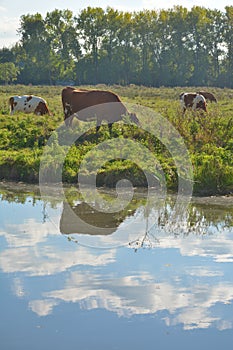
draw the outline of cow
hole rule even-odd
[[[179,97],[180,99],[180,103],[183,110],[183,113],[185,113],[186,109],[190,107],[191,108],[194,110],[200,109],[206,112],[207,112],[207,106],[205,97],[203,95],[196,93],[192,93],[187,92],[189,93],[181,93]]]
[[[138,125],[140,125],[139,121],[135,113],[129,113],[124,105],[116,94],[110,91],[100,90],[95,90],[79,89],[72,87],[67,86],[62,91],[62,102],[64,113],[64,118],[66,126],[72,126],[72,122],[75,115],[80,121],[87,121],[96,120],[96,131],[97,133],[103,120],[107,121],[110,133],[111,131],[113,123],[122,120],[124,115],[129,115],[130,120]]]
[[[37,115],[44,115],[46,114],[51,115],[51,114],[48,108],[47,103],[43,98],[37,96],[31,95],[25,95],[21,96],[13,96],[9,98],[10,112],[12,116],[16,111],[20,112],[29,113],[33,113]]]
[[[213,102],[217,103],[217,99],[216,98],[212,93],[204,91],[199,91],[196,93],[200,94],[206,98],[204,99],[211,101],[209,102]]]

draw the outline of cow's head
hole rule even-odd
[[[52,116],[52,114],[49,110],[47,104],[44,102],[40,101],[37,106],[34,112],[36,114],[40,115],[44,115],[49,114],[47,115]]]
[[[129,116],[130,120],[137,125],[140,126],[140,122],[135,113],[130,113]]]
[[[196,106],[197,109],[201,109],[205,111],[206,113],[207,111],[207,105],[205,101],[199,101]]]

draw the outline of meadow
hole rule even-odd
[[[68,130],[64,126],[61,99],[62,86],[36,86],[9,85],[0,87],[0,180],[22,181],[32,183],[38,182],[38,175],[41,162],[41,158],[48,140],[53,135],[53,141],[50,145],[51,151],[46,160],[47,169],[55,168],[56,161],[59,162],[60,153],[56,151],[62,142],[66,154],[62,174],[64,183],[77,183],[80,165],[91,149],[93,154],[90,166],[86,168],[86,178],[92,173],[99,153],[94,148],[110,139],[119,139],[119,145],[122,140],[129,139],[141,144],[149,150],[157,159],[165,176],[167,189],[173,190],[177,189],[178,176],[175,162],[171,153],[159,138],[136,126],[120,123],[114,123],[112,134],[110,135],[107,125],[103,125],[96,134],[94,124],[90,124],[89,130],[82,134],[87,125],[75,119],[73,128]],[[181,136],[188,151],[193,167],[194,193],[205,195],[228,194],[233,192],[233,89],[226,89],[201,87],[191,88],[170,88],[164,87],[156,88],[132,85],[128,86],[111,85],[113,86],[98,85],[98,89],[106,89],[117,93],[123,102],[135,105],[143,106],[160,115],[173,125]],[[114,187],[117,181],[122,178],[127,178],[136,186],[147,186],[147,180],[144,172],[139,165],[123,156],[104,162],[98,171],[97,182],[98,186]],[[31,94],[38,95],[46,99],[53,116],[38,116],[20,113],[10,116],[8,100],[11,95],[22,95]],[[183,116],[179,103],[179,94],[184,91],[197,91],[206,90],[211,92],[216,96],[218,103],[208,103],[208,114],[203,114],[199,112],[187,111]],[[64,144],[63,139],[64,134],[74,139],[77,132],[83,135],[70,146]],[[149,173],[153,164],[149,160],[147,169]],[[92,86],[85,86],[85,88],[95,88]],[[137,157],[137,149],[133,157]],[[152,126],[155,121],[151,120]]]

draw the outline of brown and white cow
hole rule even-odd
[[[37,96],[31,95],[24,95],[22,96],[14,96],[10,97],[9,102],[10,108],[10,112],[11,116],[15,112],[17,111],[27,113],[33,113],[37,115],[44,115],[46,114],[51,115],[51,114],[48,108],[47,103],[43,98]]]
[[[96,120],[96,131],[98,131],[103,120],[107,121],[110,132],[113,123],[122,120],[123,115],[129,115],[130,120],[138,125],[140,124],[138,119],[135,113],[129,113],[124,105],[116,94],[110,91],[96,90],[77,89],[73,87],[65,87],[62,91],[62,101],[64,113],[64,118],[66,126],[72,126],[72,122],[75,115],[80,121],[87,121]]]
[[[212,93],[205,91],[199,91],[196,93],[200,94],[205,97],[205,99],[210,101],[211,102],[216,102],[217,104],[217,100],[216,98]]]
[[[184,114],[187,108],[191,108],[194,110],[200,109],[205,111],[206,113],[207,111],[207,106],[205,97],[203,95],[196,93],[192,93],[186,92],[188,93],[181,93],[179,97],[180,97],[180,103],[183,110],[183,112]]]

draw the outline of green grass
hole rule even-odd
[[[204,87],[188,88],[152,88],[132,85],[124,87],[115,85],[111,86],[98,85],[97,88],[110,90],[118,94],[123,102],[147,107],[161,115],[172,124],[182,137],[189,152],[193,166],[194,178],[194,193],[209,194],[233,193],[233,90],[214,88],[208,89]],[[57,146],[64,143],[64,138],[68,139],[83,131],[87,124],[75,120],[73,129],[68,130],[61,126],[63,122],[63,114],[61,100],[61,86],[33,86],[13,85],[0,87],[0,179],[30,182],[38,182],[38,178],[41,156],[48,140],[55,130],[53,148],[47,159],[47,166],[50,170],[63,155],[56,154]],[[93,151],[85,174],[86,178],[93,173],[98,157],[102,157],[103,163],[98,172],[97,182],[98,186],[115,186],[117,180],[124,177],[132,181],[134,186],[147,186],[142,162],[135,165],[133,161],[119,159],[119,155],[111,151],[113,159],[105,162],[106,155],[96,151],[95,147],[113,138],[120,141],[131,140],[142,145],[159,161],[169,189],[177,189],[177,171],[173,157],[162,142],[156,137],[136,127],[118,123],[113,126],[113,131],[111,137],[106,125],[102,126],[98,134],[95,133],[94,124],[90,124],[90,129],[74,144],[70,147],[64,145],[64,155],[67,151],[63,168],[63,182],[76,182],[80,164],[84,162],[84,157]],[[53,116],[38,116],[20,113],[10,116],[9,111],[8,100],[11,95],[22,95],[24,94],[33,94],[38,95],[46,99]],[[179,104],[179,94],[183,91],[198,91],[199,89],[211,91],[217,97],[218,103],[208,103],[208,115],[187,111],[183,117]],[[150,172],[151,167],[153,167],[151,160],[146,160],[146,171]],[[135,149],[131,152],[133,159],[137,159],[139,150]],[[147,122],[144,116],[140,116],[142,124]],[[152,126],[157,121],[149,120]]]

